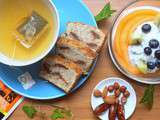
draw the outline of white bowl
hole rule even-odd
[[[23,66],[30,65],[39,61],[43,58],[51,51],[55,44],[56,44],[59,33],[60,25],[59,15],[57,10],[53,2],[51,1],[53,0],[43,0],[46,5],[50,8],[52,13],[54,14],[55,18],[55,26],[56,24],[55,28],[56,28],[54,35],[55,34],[53,38],[52,43],[51,42],[50,46],[48,46],[47,50],[42,53],[36,57],[30,60],[24,60],[26,61],[12,59],[8,57],[1,53],[0,54],[0,63],[1,63],[12,66]]]

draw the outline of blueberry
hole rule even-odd
[[[152,70],[153,70],[156,66],[155,62],[147,62],[147,67]]]
[[[153,50],[149,47],[145,47],[144,49],[144,53],[147,55],[151,55],[152,51]]]
[[[159,44],[159,41],[155,39],[153,39],[149,41],[149,46],[152,48],[158,48]]]
[[[159,61],[160,59],[160,50],[156,50],[155,52],[155,56]]]
[[[160,68],[160,60],[157,60],[156,63],[157,68]]]
[[[151,25],[147,24],[144,24],[142,27],[142,31],[145,33],[147,33],[151,31]]]

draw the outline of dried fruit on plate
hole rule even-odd
[[[102,95],[101,91],[99,90],[94,90],[93,96],[94,95],[96,97],[101,97]]]
[[[105,96],[103,99],[105,103],[113,105],[111,104],[115,104],[116,100],[116,97],[113,95],[109,96]]]
[[[117,112],[118,120],[125,120],[124,107],[123,105],[119,103],[118,105]]]
[[[121,86],[120,89],[120,90],[123,94],[126,90],[126,87],[125,86]]]
[[[94,113],[97,117],[98,116],[100,115],[108,109],[109,109],[110,105],[106,103],[103,103],[101,104],[95,108]]]
[[[115,104],[111,105],[111,107],[110,107],[108,116],[109,120],[115,120],[116,118],[118,106],[119,101],[117,100]]]
[[[108,91],[108,90],[107,86],[103,89],[102,95],[103,99],[106,95],[107,97]]]
[[[112,85],[108,86],[108,90],[109,92],[113,92],[114,88],[114,87],[115,86]]]
[[[120,84],[117,82],[115,82],[114,85],[114,89],[116,89],[116,90],[120,88]]]
[[[124,95],[127,99],[130,95],[130,93],[127,89],[124,93]]]
[[[127,98],[123,96],[122,98],[121,96],[121,102],[122,104],[126,104],[127,100]]]
[[[121,93],[119,89],[118,89],[114,91],[114,95],[117,97],[119,97]]]

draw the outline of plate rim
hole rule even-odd
[[[38,100],[47,100],[56,99],[69,95],[64,92],[62,94],[46,97],[41,97],[29,95],[25,93],[20,92],[6,83],[5,80],[1,79],[2,82],[9,88],[15,92],[19,94],[24,97],[31,99]],[[92,66],[89,72],[88,76],[85,77],[82,83],[81,83],[74,87],[70,94],[71,94],[81,87],[84,83],[85,85],[85,83],[93,72],[93,71],[95,68],[97,62],[98,56],[97,57]],[[78,1],[77,5],[78,3],[81,4],[82,7],[87,11],[91,18],[94,26],[97,27],[97,23],[96,22],[93,14],[84,2],[80,0],[76,0],[77,3]],[[50,1],[54,4],[53,0]],[[57,10],[56,4],[55,7]]]

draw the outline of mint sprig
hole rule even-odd
[[[73,115],[71,111],[70,110],[62,109],[55,109],[52,114],[51,117],[52,120],[56,120],[62,118],[66,118],[70,120],[72,119]]]
[[[149,110],[152,109],[153,103],[154,98],[153,100],[154,96],[154,89],[155,91],[154,85],[149,85],[145,90],[144,95],[140,101],[140,103],[142,103],[146,105],[146,106]]]
[[[37,110],[32,106],[23,106],[22,110],[24,111],[29,118],[34,118],[35,114],[36,116]]]
[[[110,3],[109,3],[104,6],[104,7],[97,16],[95,16],[96,21],[98,22],[104,19],[111,17],[114,12],[116,12],[116,10],[112,10],[111,7]]]
[[[61,106],[59,106],[52,104],[45,104],[50,106],[53,107],[53,113],[50,115],[51,120],[55,120],[63,118],[67,120],[71,120],[73,116],[72,112],[68,109],[65,108]],[[47,116],[47,114],[39,109],[40,110],[36,110],[35,106],[36,107],[37,106],[29,105],[24,105],[22,109],[24,112],[28,117],[29,118],[31,119],[37,116],[41,119],[39,120],[46,120],[49,116]],[[39,105],[38,107],[40,107]]]
[[[51,119],[54,120],[56,120],[60,118],[64,118],[64,116],[62,112],[63,111],[59,109],[55,109],[53,112],[52,116],[51,114]]]

